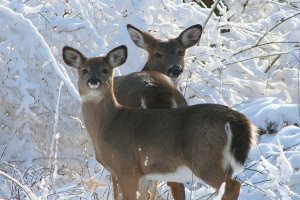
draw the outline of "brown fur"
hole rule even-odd
[[[149,72],[144,72],[132,73],[128,75],[117,77],[113,80],[115,81],[114,88],[115,94],[117,99],[120,104],[130,107],[142,107],[142,103],[141,99],[145,99],[147,104],[147,108],[172,108],[172,100],[176,103],[178,107],[187,106],[186,100],[173,84],[169,78],[158,72],[151,71]]]

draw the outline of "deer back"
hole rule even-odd
[[[153,71],[145,72],[132,73],[128,75],[114,78],[114,91],[117,99],[120,104],[125,106],[134,107],[150,108],[154,109],[165,108],[171,108],[187,106],[186,100],[183,96],[177,89],[170,78],[166,76],[161,73]]]

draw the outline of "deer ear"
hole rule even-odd
[[[147,48],[149,45],[149,44],[153,39],[153,37],[149,34],[143,31],[142,31],[135,27],[130,24],[128,24],[127,27],[128,32],[131,38],[135,44],[136,45],[139,47],[144,49],[147,50]]]
[[[195,45],[199,40],[201,36],[202,32],[202,26],[198,24],[193,26],[192,26],[186,29],[178,36],[177,40],[178,40],[186,47],[184,48],[188,48]]]
[[[127,58],[127,47],[124,45],[117,47],[112,50],[106,55],[106,59],[108,63],[114,67],[117,67],[125,63],[125,62]]]
[[[63,59],[66,64],[72,67],[77,68],[85,62],[86,62],[86,57],[81,53],[77,50],[71,47],[67,46],[65,46],[62,51]]]

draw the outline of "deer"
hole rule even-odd
[[[188,27],[180,33],[178,37],[169,39],[165,41],[156,38],[146,32],[142,31],[130,24],[127,25],[128,33],[135,45],[148,51],[148,59],[141,72],[132,73],[127,75],[116,77],[114,79],[114,89],[117,100],[120,104],[131,107],[138,107],[155,109],[181,107],[187,106],[186,100],[176,87],[179,81],[180,76],[184,69],[184,56],[187,49],[195,45],[200,39],[202,32],[202,26],[198,24]],[[172,195],[175,200],[185,200],[185,191],[183,183],[168,182]],[[117,183],[116,178],[112,177],[115,199],[117,199]],[[156,193],[154,185],[152,187],[153,193]],[[145,186],[147,191],[150,186]]]
[[[182,31],[176,38],[172,38],[164,41],[154,37],[150,34],[137,28],[128,23],[127,28],[130,37],[135,45],[147,51],[148,55],[147,61],[141,72],[133,73],[123,76],[114,78],[114,89],[117,100],[122,105],[132,107],[138,107],[154,109],[167,108],[183,107],[187,106],[187,102],[181,93],[176,88],[185,66],[184,60],[184,56],[187,49],[195,45],[200,39],[202,32],[202,26],[198,24],[189,27]],[[168,182],[174,200],[185,200],[185,189],[183,183]],[[146,181],[145,190],[152,189],[152,196],[155,196],[156,191],[155,187],[157,183],[153,182],[152,186]],[[112,177],[113,182],[114,194],[117,194],[117,186],[116,178]]]
[[[178,84],[180,76],[184,69],[184,56],[187,49],[195,45],[200,39],[202,32],[202,26],[198,24],[192,26],[182,31],[178,37],[164,41],[155,38],[148,33],[140,30],[132,25],[128,24],[127,29],[130,36],[134,43],[139,47],[148,51],[148,59],[141,72],[132,73],[124,76],[116,77],[115,76],[114,83],[115,94],[120,104],[132,107],[155,108],[166,108],[187,106],[187,103],[184,97],[177,91],[176,87]]]
[[[143,179],[182,183],[196,177],[201,179],[209,185],[218,190],[223,182],[225,182],[225,189],[222,200],[234,200],[238,199],[241,184],[231,177],[242,170],[251,147],[255,142],[257,132],[255,126],[242,114],[226,106],[217,104],[201,104],[187,107],[160,109],[148,109],[128,107],[119,104],[114,93],[114,83],[113,72],[115,68],[125,63],[127,56],[127,48],[124,44],[113,49],[104,56],[87,58],[79,51],[67,46],[63,47],[63,58],[66,64],[78,70],[78,87],[82,102],[82,113],[84,122],[93,144],[97,160],[117,178],[124,200],[140,199],[139,182]]]

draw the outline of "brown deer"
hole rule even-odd
[[[101,57],[87,58],[80,52],[69,47],[63,47],[63,56],[65,63],[78,69],[78,82],[79,92],[82,99],[82,111],[85,124],[94,146],[97,160],[116,177],[120,186],[124,199],[129,200],[137,199],[139,195],[139,181],[144,178],[164,181],[181,182],[192,179],[193,174],[218,190],[222,182],[226,183],[223,200],[236,200],[239,194],[240,186],[239,182],[230,177],[241,169],[247,157],[251,145],[255,140],[256,130],[244,115],[225,106],[216,104],[203,104],[187,107],[168,109],[145,109],[124,107],[118,103],[114,94],[113,68],[122,65],[127,59],[127,46],[120,46],[110,51],[106,56]]]
[[[142,71],[143,72],[134,73],[120,77],[116,77],[114,80],[114,89],[118,102],[122,105],[132,107],[140,107],[153,109],[181,107],[187,106],[187,102],[181,94],[173,85],[172,80],[175,86],[178,84],[180,76],[184,69],[184,57],[186,49],[196,44],[200,39],[202,32],[202,26],[198,24],[185,29],[178,37],[164,41],[155,38],[148,33],[140,30],[132,25],[128,24],[127,27],[128,32],[134,43],[148,52],[148,59]],[[168,182],[174,200],[185,200],[185,192],[184,185],[180,183]],[[115,177],[113,178],[114,188],[114,193],[117,194]],[[156,182],[152,188],[153,193],[156,193],[155,188]],[[147,186],[144,187],[147,191]]]
[[[200,39],[202,32],[202,27],[198,24],[190,27],[181,32],[181,34],[176,38],[165,41],[155,38],[149,34],[140,30],[129,24],[127,26],[129,34],[136,45],[148,51],[148,59],[142,71],[119,77],[114,78],[114,86],[115,94],[117,99],[120,104],[131,107],[156,108],[167,108],[188,106],[184,98],[177,90],[174,86],[176,86],[179,80],[179,78],[184,69],[184,57],[186,49],[196,44]],[[170,83],[173,81],[174,84]]]
[[[139,107],[152,109],[169,108],[182,107],[187,106],[187,102],[181,93],[177,89],[170,78],[159,72],[151,71],[145,72],[132,73],[128,75],[113,78],[116,83],[114,85],[115,94],[118,101],[121,104],[128,107]],[[185,189],[182,183],[169,182],[168,184],[170,187],[172,195],[175,200],[185,200]],[[157,193],[156,189],[157,183],[155,182],[149,183],[151,182],[144,181],[144,190],[151,190],[151,199],[154,199]],[[118,193],[117,179],[112,176],[113,187],[114,191],[114,198],[117,200]]]

